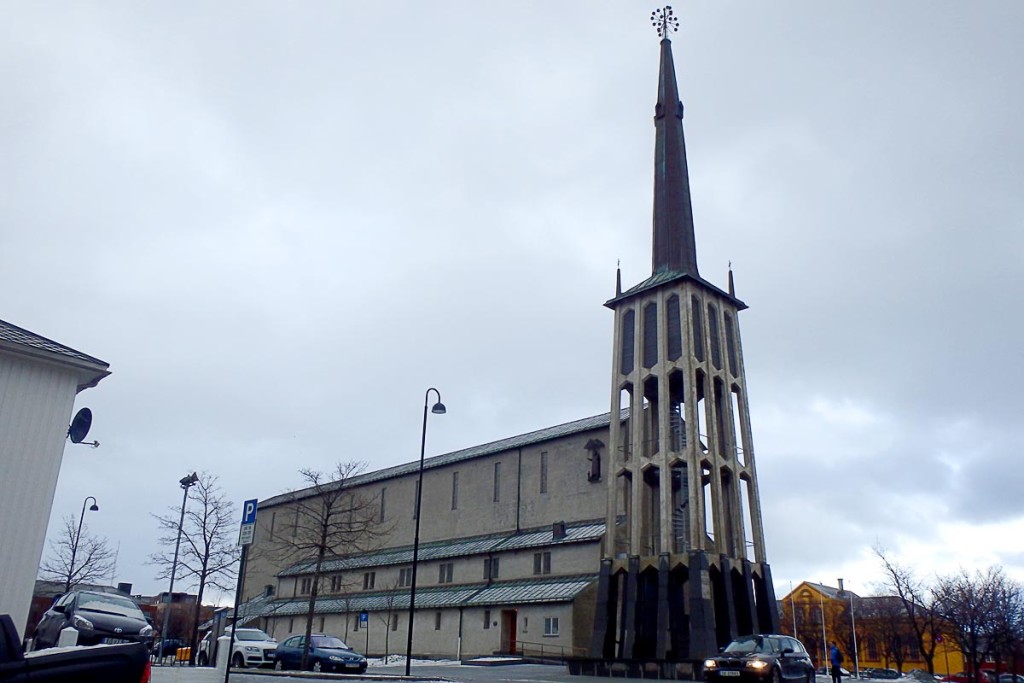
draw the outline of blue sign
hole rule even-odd
[[[242,525],[248,525],[255,524],[256,520],[258,499],[252,499],[244,502],[243,506]]]
[[[359,614],[359,623],[364,624],[368,623],[368,612],[366,611],[361,611]]]

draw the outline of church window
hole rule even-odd
[[[725,313],[724,317],[726,340],[729,369],[732,376],[736,377],[739,373],[738,357],[735,336],[734,326],[732,317],[729,313]]]
[[[548,453],[545,451],[540,454],[540,493],[542,494],[547,493],[548,485]]]
[[[384,521],[386,513],[386,496],[387,488],[383,487],[381,490],[380,498],[379,517],[379,521],[382,522]]]
[[[494,463],[493,482],[493,502],[500,502],[500,493],[501,471],[501,461]]]
[[[693,353],[698,362],[703,362],[705,359],[705,353],[704,330],[701,305],[699,299],[695,296],[691,296],[691,317],[693,344]]]
[[[722,364],[719,335],[718,318],[718,313],[717,308],[712,304],[708,304],[708,322],[710,338],[712,363],[716,369],[722,369]]]
[[[635,325],[635,311],[632,308],[623,314],[621,337],[621,348],[620,371],[623,374],[628,374],[632,372],[634,367]]]
[[[680,308],[679,297],[674,294],[667,299],[666,320],[666,328],[668,347],[668,360],[676,361],[682,356],[682,334],[680,320]]]
[[[451,510],[458,510],[458,495],[459,473],[458,471],[452,473],[452,480],[451,503]]]
[[[559,617],[544,617],[544,636],[555,636],[559,635]]]
[[[451,583],[453,580],[453,562],[448,562],[439,564],[439,576],[438,583]]]
[[[534,562],[533,573],[536,575],[547,574],[551,574],[551,555],[550,551],[546,551],[535,553],[533,558]]]
[[[652,302],[645,305],[643,312],[643,368],[651,368],[658,362],[658,335],[657,312],[657,304]]]

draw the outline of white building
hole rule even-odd
[[[8,323],[0,319],[0,464],[3,474],[0,478],[0,585],[0,613],[10,614],[19,627],[26,623],[45,538],[68,430],[77,393],[94,386],[109,373],[107,363]]]

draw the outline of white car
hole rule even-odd
[[[275,652],[278,645],[277,641],[260,629],[252,628],[238,628],[235,638],[230,661],[233,667],[273,667],[275,662]],[[212,632],[208,632],[200,643],[197,661],[199,666],[207,666],[213,663],[210,644],[212,637]],[[223,635],[230,638],[232,629],[228,627]]]

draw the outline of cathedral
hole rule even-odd
[[[669,34],[675,22],[669,7],[653,16],[661,38],[655,114],[652,275],[626,290],[617,276],[614,296],[605,303],[614,315],[610,412],[425,459],[350,477],[343,488],[382,532],[372,547],[333,547],[315,572],[309,558],[273,552],[301,535],[303,510],[321,493],[311,487],[261,501],[256,534],[245,570],[241,617],[281,640],[305,630],[311,595],[315,597],[313,631],[334,634],[369,655],[404,654],[407,641],[415,658],[464,658],[501,653],[567,661],[574,672],[601,675],[642,675],[685,679],[701,660],[738,635],[778,631],[778,612],[765,548],[738,315],[747,306],[735,295],[731,274],[724,290],[699,275],[680,100]],[[642,239],[640,231],[627,231],[623,239]]]

